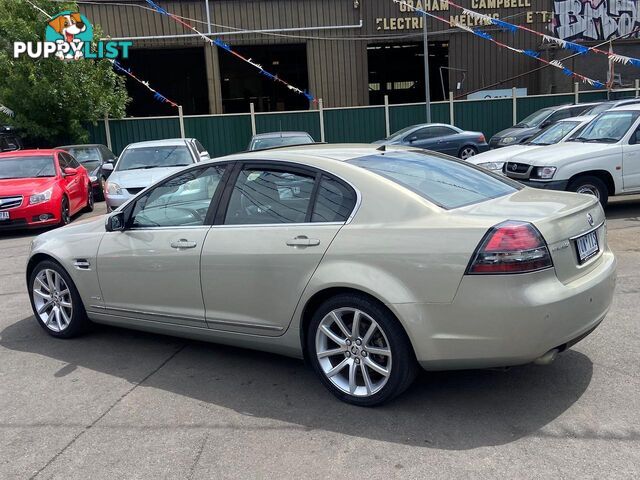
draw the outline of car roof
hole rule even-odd
[[[309,133],[302,131],[284,131],[282,132],[269,132],[257,134],[252,137],[252,139],[270,138],[275,137],[277,138],[280,137],[307,136],[312,137]]]
[[[568,109],[578,107],[582,107],[586,108],[591,106],[595,106],[599,104],[598,102],[590,102],[586,103],[571,104],[559,106],[555,109],[559,110]],[[555,108],[553,107],[546,107],[549,108]]]
[[[171,139],[155,140],[149,141],[137,142],[129,144],[125,149],[131,149],[149,147],[172,146],[181,146],[186,145],[189,141],[193,141],[193,138],[175,138]]]
[[[309,144],[305,145],[296,145],[264,150],[243,152],[213,159],[212,162],[234,160],[295,161],[299,162],[305,158],[312,159],[319,159],[332,160],[342,162],[356,158],[379,154],[384,152],[407,151],[416,151],[425,152],[423,150],[405,146],[395,145],[359,144]],[[442,156],[435,152],[429,152],[437,156]]]
[[[57,148],[55,149],[39,149],[17,150],[5,152],[0,153],[0,158],[5,157],[10,157],[8,156],[14,157],[18,156],[20,157],[24,156],[45,155],[52,155],[58,152],[62,152],[63,150]]]
[[[417,124],[410,127],[413,128],[419,128],[433,126],[439,126],[450,127],[458,130],[462,130],[460,128],[450,124],[442,123],[420,123],[422,124]]]
[[[79,144],[71,145],[59,146],[55,148],[58,149],[66,149],[70,148],[89,147],[95,147],[106,146],[102,144],[92,143],[94,144]]]
[[[624,105],[618,106],[611,110],[619,111],[623,110],[624,111],[640,111],[640,104],[632,104],[628,105]]]

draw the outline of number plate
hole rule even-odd
[[[581,264],[588,260],[599,252],[599,248],[596,231],[593,231],[576,239],[577,250],[578,254],[579,263]]]
[[[4,212],[0,211],[0,221],[5,220],[9,220],[10,218],[9,212],[5,211]]]

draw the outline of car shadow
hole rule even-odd
[[[623,219],[636,224],[640,221],[640,202],[638,196],[632,196],[628,197],[618,197],[615,202],[611,201],[607,206],[605,210],[607,219]]]
[[[137,353],[162,348],[180,352],[144,382],[145,386],[164,390],[214,405],[232,409],[242,414],[287,422],[305,430],[331,431],[363,438],[436,449],[463,450],[508,443],[535,433],[569,409],[583,394],[592,379],[593,367],[589,358],[573,349],[565,352],[551,365],[544,367],[530,365],[499,371],[422,372],[410,390],[388,404],[374,408],[361,408],[342,403],[325,390],[309,367],[300,361],[265,353],[104,326],[95,326],[91,332],[73,340],[61,340],[50,337],[29,317],[12,324],[0,332],[0,345],[7,349],[37,354],[67,363],[55,376],[63,376],[81,367],[125,379],[134,384],[140,381],[140,373],[127,364]]]

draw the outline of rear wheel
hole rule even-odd
[[[464,160],[465,160],[477,154],[477,150],[474,146],[467,145],[462,148],[459,152],[458,157]]]
[[[594,195],[600,202],[602,206],[606,206],[608,202],[608,190],[606,184],[598,177],[585,175],[577,178],[570,182],[568,186],[568,190],[573,192]]]
[[[307,339],[307,349],[312,363],[323,384],[337,397],[345,402],[361,406],[373,406],[388,401],[408,388],[415,377],[417,370],[417,365],[409,339],[401,326],[392,314],[382,306],[363,295],[349,294],[342,294],[325,301],[315,313],[310,323]]]
[[[100,177],[99,181],[99,185],[98,200],[105,200],[105,196],[104,195],[106,179],[104,177]]]
[[[42,328],[50,335],[60,338],[70,338],[80,333],[88,324],[86,313],[78,292],[70,277],[60,265],[50,260],[46,260],[39,263],[34,269],[30,276],[29,285],[29,293],[34,316]]]

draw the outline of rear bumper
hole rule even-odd
[[[568,184],[568,180],[546,181],[540,181],[522,180],[514,178],[508,177],[514,180],[516,180],[525,185],[530,187],[544,189],[566,191]]]
[[[611,251],[603,252],[597,267],[577,280],[564,284],[558,280],[553,269],[524,275],[464,276],[452,304],[398,304],[389,306],[403,322],[411,340],[417,357],[422,367],[428,370],[500,367],[530,363],[553,348],[565,349],[569,344],[595,328],[605,317],[612,301],[615,284],[616,261]]]
[[[479,144],[477,145],[478,153],[483,153],[487,151],[489,151],[490,148],[488,144],[484,143],[486,144]]]

